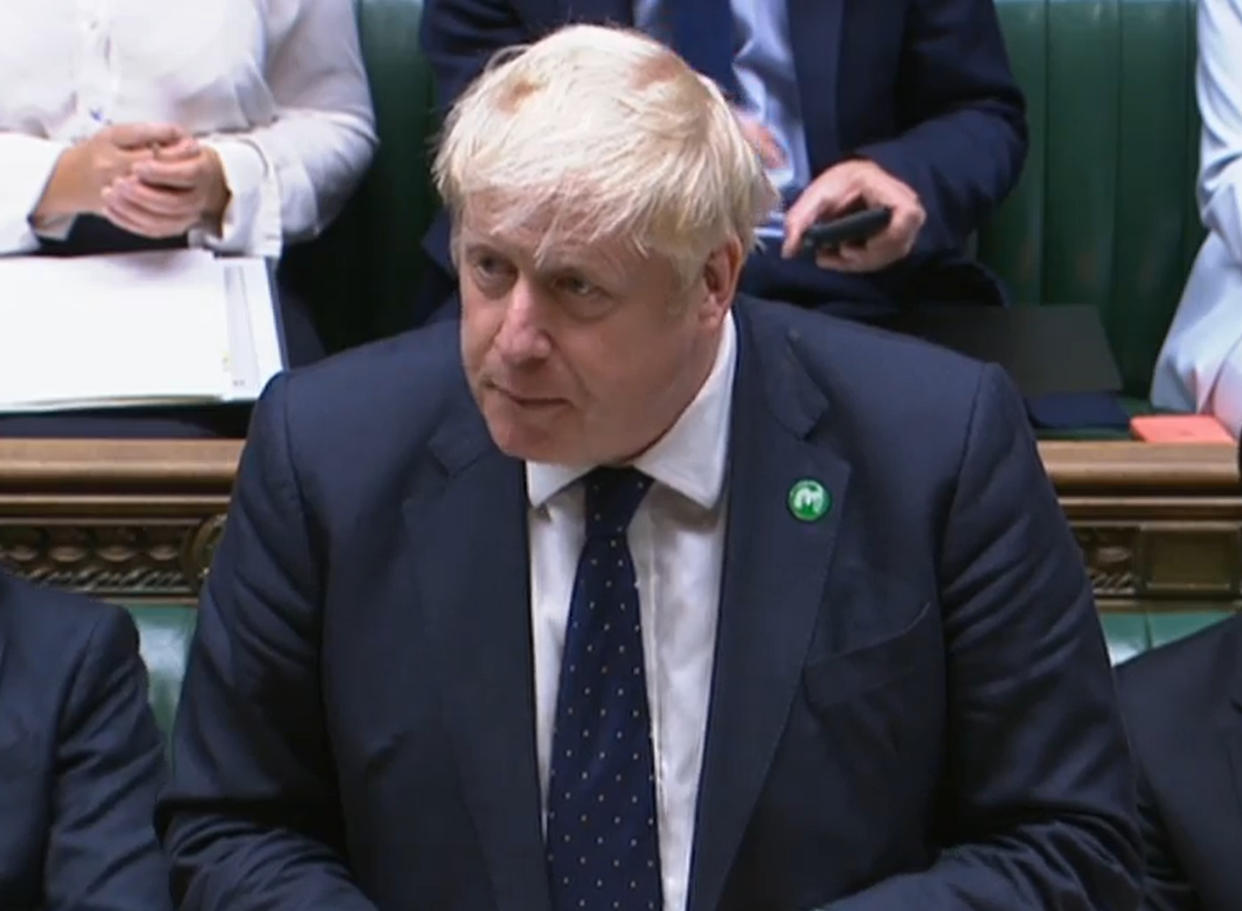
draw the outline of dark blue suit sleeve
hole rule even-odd
[[[147,676],[138,652],[137,636],[131,618],[120,609],[110,609],[95,624],[70,687],[57,732],[56,771],[51,799],[51,823],[45,855],[44,890],[46,911],[152,911],[171,908],[167,869],[151,820],[157,792],[164,779],[164,744],[148,704]]]
[[[947,664],[949,728],[946,811],[959,835],[926,871],[894,877],[827,907],[833,911],[892,911],[898,909],[1044,911],[1120,911],[1137,907],[1142,864],[1136,823],[1134,776],[1104,642],[1080,556],[1034,446],[1019,397],[998,368],[988,366],[982,374],[952,502],[942,534],[940,582]]]
[[[1199,911],[1201,906],[1196,894],[1172,849],[1156,800],[1142,772],[1142,763],[1139,759],[1138,810],[1144,853],[1144,870],[1142,911]]]
[[[872,160],[917,191],[928,217],[916,244],[915,253],[956,249],[1017,182],[1026,155],[1027,136],[1023,97],[1013,80],[993,0],[915,0],[910,4],[900,68],[896,85],[898,121],[905,127],[898,136],[854,149],[853,154]]]
[[[158,807],[157,824],[170,857],[174,895],[185,911],[268,911],[316,909],[375,911],[354,883],[346,864],[335,773],[322,717],[319,663],[320,581],[307,519],[292,462],[285,420],[285,376],[272,381],[256,409],[223,536],[205,588],[175,729],[173,775]]]

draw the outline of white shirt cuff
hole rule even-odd
[[[70,144],[15,133],[3,132],[0,136],[0,161],[4,161],[4,172],[0,182],[0,253],[25,253],[37,250],[39,242],[29,217],[41,198],[60,156]]]
[[[1236,263],[1242,264],[1242,157],[1235,160],[1218,174],[1214,182],[1215,189],[1203,212],[1203,219],[1208,229],[1218,234]]]
[[[220,253],[272,257],[279,257],[282,245],[280,192],[273,170],[257,146],[244,140],[227,138],[215,138],[202,141],[218,154],[231,198],[222,216],[220,234],[199,228],[190,231],[190,243]]]

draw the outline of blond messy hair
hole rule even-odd
[[[716,84],[699,76],[670,50],[636,31],[573,24],[535,43],[499,53],[451,110],[434,165],[434,180],[457,228],[468,211],[485,219],[489,228],[504,232],[532,226],[543,232],[536,257],[564,244],[587,245],[619,237],[641,255],[664,255],[688,286],[711,251],[733,237],[748,251],[755,245],[755,228],[773,207],[777,196]]]

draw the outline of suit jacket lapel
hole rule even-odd
[[[838,137],[837,123],[838,75],[840,67],[843,10],[846,0],[787,0],[791,42],[809,158],[813,172],[818,164],[836,161],[843,154]],[[811,180],[819,175],[812,173]]]
[[[430,471],[406,504],[419,589],[441,662],[440,686],[466,801],[476,827],[499,908],[520,911],[549,908],[536,762],[529,596],[525,482],[522,463],[496,450],[473,404],[464,403],[456,418],[444,426],[429,446],[444,474]]]
[[[707,911],[718,906],[724,884],[771,762],[799,681],[824,590],[846,493],[849,468],[828,446],[813,439],[828,406],[821,389],[807,376],[794,350],[795,340],[778,327],[760,327],[739,307],[739,360],[733,403],[727,541],[710,708],[696,817],[689,904],[690,911]],[[788,504],[790,488],[800,479],[816,479],[831,493],[831,510],[819,521],[805,522],[793,517]]]

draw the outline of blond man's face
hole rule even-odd
[[[538,261],[535,254],[542,235],[535,227],[506,233],[493,230],[466,215],[456,238],[462,307],[461,345],[468,382],[496,445],[516,458],[576,465],[625,462],[644,451],[668,429],[693,398],[709,370],[728,305],[701,293],[703,281],[684,289],[672,265],[662,257],[643,257],[618,240],[591,246],[562,245]]]

